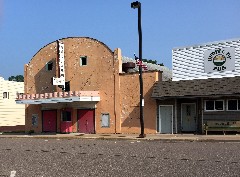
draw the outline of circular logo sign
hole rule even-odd
[[[226,61],[226,57],[222,54],[219,54],[213,57],[213,61],[214,65],[218,66],[222,66]]]

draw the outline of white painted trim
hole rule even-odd
[[[204,100],[204,112],[220,112],[225,111],[225,103],[223,99],[218,99],[220,100],[216,99],[212,99],[214,100]],[[206,110],[206,101],[214,101],[214,110]],[[215,101],[222,101],[223,103],[223,110],[216,110],[215,107]]]
[[[238,109],[238,105],[240,104],[239,101],[239,99],[227,99],[226,102],[226,111],[230,111],[228,112],[233,111],[240,111],[240,109]],[[236,100],[237,102],[237,110],[229,110],[228,107],[228,101],[231,100]]]

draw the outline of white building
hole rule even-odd
[[[25,129],[25,105],[17,104],[15,102],[17,94],[25,93],[24,92],[24,82],[19,82],[4,80],[4,78],[0,76],[0,130],[1,132],[12,131],[24,131]]]
[[[230,39],[232,40],[219,41],[197,45],[186,47],[182,47],[173,49],[172,52],[173,81],[185,80],[200,79],[216,78],[231,77],[240,76],[240,39]]]

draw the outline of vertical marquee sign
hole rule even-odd
[[[227,71],[231,71],[235,70],[235,48],[231,47],[227,48],[219,48],[211,50],[206,50],[204,53],[204,61],[205,73],[214,72]]]
[[[64,61],[64,44],[62,42],[58,41],[57,40],[58,54],[58,59],[57,59],[59,67],[59,77],[57,78],[53,77],[53,85],[57,85],[61,87],[62,87],[63,91],[65,88],[65,76]]]

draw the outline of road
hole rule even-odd
[[[240,176],[240,143],[236,142],[180,142],[155,141],[147,140],[99,140],[77,139],[46,139],[24,138],[0,138],[0,160],[1,164],[0,171],[0,177],[43,177],[78,177],[97,176],[101,177],[110,176],[139,177],[144,176],[148,177],[155,176],[208,176]]]

